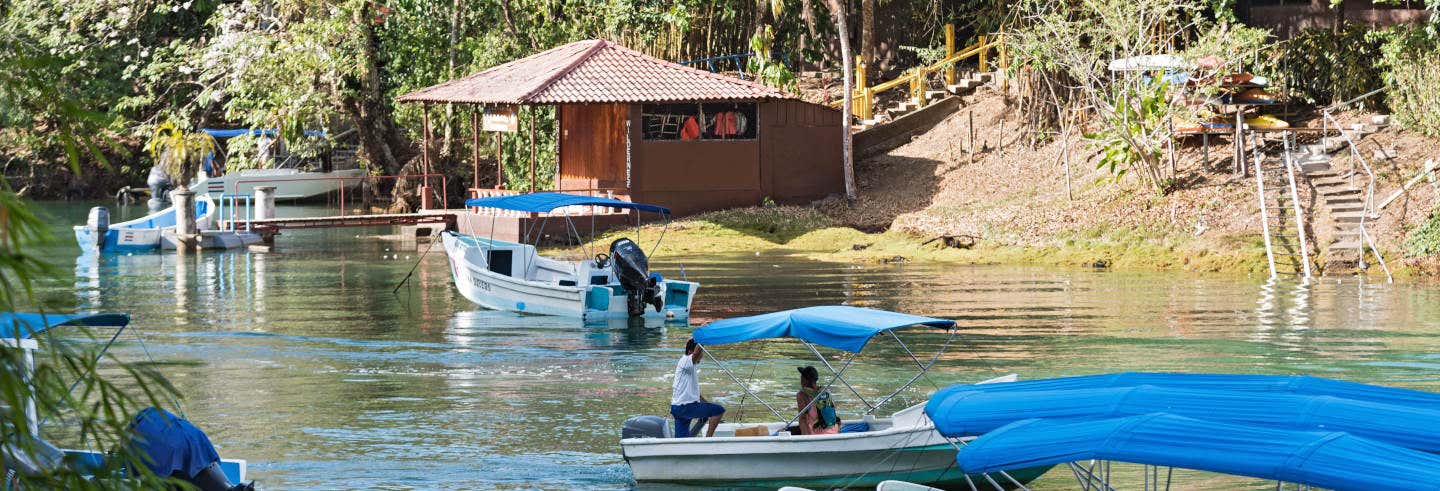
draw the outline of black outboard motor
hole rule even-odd
[[[669,425],[666,419],[658,416],[636,416],[625,421],[622,428],[622,439],[641,438],[671,438],[671,431]]]
[[[620,284],[627,290],[627,313],[633,317],[643,315],[646,304],[653,305],[656,311],[660,313],[662,306],[661,292],[655,278],[650,276],[648,269],[648,260],[642,249],[629,238],[620,238],[611,243],[610,250],[612,269]]]

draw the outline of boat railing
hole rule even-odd
[[[348,182],[370,183],[373,188],[375,181],[384,181],[417,180],[421,181],[420,192],[425,193],[420,196],[420,206],[422,210],[431,208],[430,204],[436,202],[440,203],[442,209],[448,194],[448,184],[445,174],[429,173],[427,174],[369,175],[361,176],[334,176],[299,178],[276,177],[270,178],[262,177],[238,180],[231,184],[231,194],[239,194],[240,185],[248,185],[252,186],[280,182],[313,181],[335,181],[339,183],[338,190],[338,203],[340,210],[340,216],[345,216],[347,212],[347,199],[346,192]],[[430,185],[431,179],[437,179],[440,185],[438,190]]]
[[[225,217],[228,210],[229,219],[220,221],[219,226],[220,231],[233,232],[243,230],[247,232],[252,231],[253,207],[253,195],[246,193],[223,194],[217,204],[216,217]],[[239,216],[242,207],[244,211],[244,217],[242,221]]]

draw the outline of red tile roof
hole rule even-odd
[[[587,40],[564,45],[467,76],[415,91],[396,98],[401,102],[446,102],[484,104],[635,103],[725,100],[794,99],[790,94],[767,86],[688,67],[655,58],[604,40]]]

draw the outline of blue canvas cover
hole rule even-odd
[[[949,393],[973,391],[998,392],[1124,387],[1151,385],[1164,387],[1253,392],[1269,392],[1316,396],[1331,396],[1356,400],[1408,406],[1423,409],[1440,411],[1440,393],[1436,393],[1357,383],[1310,376],[1210,374],[1133,372],[1043,379],[999,384],[969,385],[954,385],[936,392],[930,400],[944,399]]]
[[[50,328],[65,325],[76,325],[96,327],[123,327],[128,325],[130,318],[128,314],[118,313],[74,314],[69,315],[55,314],[0,312],[0,338],[30,338]]]
[[[279,131],[273,128],[265,129],[247,129],[243,128],[239,129],[227,129],[205,128],[200,130],[216,139],[225,139],[243,135],[262,136],[268,136],[273,137],[278,135]],[[318,130],[304,130],[303,133],[307,136],[324,136],[326,132]]]
[[[789,337],[828,347],[858,353],[875,334],[916,324],[948,329],[955,326],[955,321],[851,306],[816,306],[712,322],[694,331],[694,340],[703,345],[716,345],[761,339]]]
[[[1107,419],[1161,412],[1206,420],[1302,431],[1340,431],[1382,442],[1429,452],[1440,452],[1440,411],[1327,396],[1308,396],[1274,392],[1253,392],[1182,389],[1144,385],[1135,387],[1041,391],[987,392],[983,391],[953,392],[927,402],[926,411],[940,433],[952,437],[981,435],[1020,420],[1036,418],[1077,421]]]
[[[553,192],[537,192],[533,193],[468,199],[465,203],[467,207],[485,207],[527,212],[547,212],[567,206],[580,206],[589,205],[638,210],[670,215],[670,210],[662,206],[629,202],[611,198],[592,197]]]
[[[1161,413],[1113,419],[1073,422],[1033,419],[1015,422],[971,441],[957,453],[957,464],[968,472],[991,472],[1095,459],[1182,468],[1311,485],[1336,490],[1440,490],[1440,456],[1387,444],[1339,432],[1305,432],[1199,420]]]
[[[220,459],[210,440],[203,432],[188,421],[159,408],[149,407],[138,413],[132,421],[130,428],[133,432],[132,444],[150,459],[145,463],[156,475],[164,477],[180,473],[186,478],[193,477],[206,467]]]

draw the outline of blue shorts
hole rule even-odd
[[[689,436],[689,428],[691,420],[720,416],[725,412],[725,408],[717,404],[699,401],[681,405],[671,405],[671,413],[675,421],[674,438],[684,438]]]

